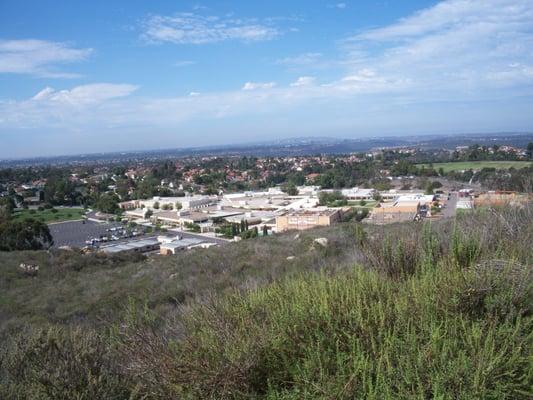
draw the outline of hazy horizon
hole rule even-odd
[[[215,1],[183,2],[160,1],[140,4],[124,1],[107,3],[18,1],[8,0],[0,3],[0,159],[227,145],[305,137],[358,138],[496,132],[529,132],[533,131],[533,4],[528,0],[464,0],[391,2],[375,1],[301,1],[260,3],[239,1],[221,4]]]

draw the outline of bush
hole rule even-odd
[[[405,274],[413,274],[420,264],[421,257],[418,240],[418,232],[414,230],[404,232],[402,236],[398,237],[393,233],[389,233],[375,237],[371,240],[365,241],[362,248],[366,263],[370,267],[387,274],[391,276],[401,276]]]
[[[184,341],[165,354],[173,360],[167,367],[166,396],[173,397],[183,392],[193,398],[242,399],[254,398],[275,399],[431,398],[464,398],[527,399],[530,387],[528,378],[530,349],[527,344],[532,325],[531,317],[496,323],[480,323],[459,311],[440,307],[443,302],[453,303],[457,288],[463,285],[464,278],[460,269],[443,269],[436,271],[427,271],[410,279],[399,281],[368,271],[358,269],[338,277],[314,276],[289,281],[250,293],[246,297],[236,296],[197,307],[186,316],[187,334]],[[480,316],[488,321],[490,313],[482,310]],[[506,291],[505,287],[495,283],[495,291]]]
[[[474,317],[479,318],[489,315],[492,320],[514,320],[532,315],[533,307],[531,300],[533,296],[533,275],[530,268],[519,263],[503,260],[487,260],[476,265],[466,272],[464,281],[457,288],[457,309],[462,312],[466,312]]]
[[[133,383],[121,374],[117,364],[117,360],[112,358],[109,345],[95,332],[85,329],[65,329],[52,327],[44,330],[40,330],[14,338],[2,355],[1,364],[2,369],[0,396],[5,399],[86,399],[126,399],[132,394]]]

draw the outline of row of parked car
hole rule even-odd
[[[135,237],[145,234],[144,229],[140,228],[127,229],[123,227],[113,227],[107,229],[107,233],[94,238],[90,239],[85,242],[86,245],[95,247],[102,243]]]

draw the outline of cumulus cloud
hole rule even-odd
[[[282,34],[280,29],[273,25],[271,20],[265,21],[254,19],[240,19],[228,17],[206,16],[193,13],[180,13],[170,16],[152,15],[143,22],[143,31],[141,38],[150,43],[161,43],[168,42],[178,44],[203,44],[234,40],[249,42],[271,40]]]
[[[0,73],[6,73],[27,74],[45,77],[56,78],[69,78],[79,76],[76,74],[57,70],[58,65],[82,61],[88,58],[93,50],[89,48],[77,48],[65,43],[31,39],[25,40],[0,40]]]

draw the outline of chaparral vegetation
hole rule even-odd
[[[385,229],[347,221],[336,226],[243,241],[218,248],[193,251],[170,258],[148,258],[133,253],[111,256],[54,250],[0,253],[1,331],[0,397],[8,399],[328,399],[413,399],[527,399],[532,397],[532,277],[533,207],[529,205],[504,209],[486,208],[462,214],[454,220],[391,225]],[[21,261],[37,262],[41,267],[36,275],[20,269]]]

